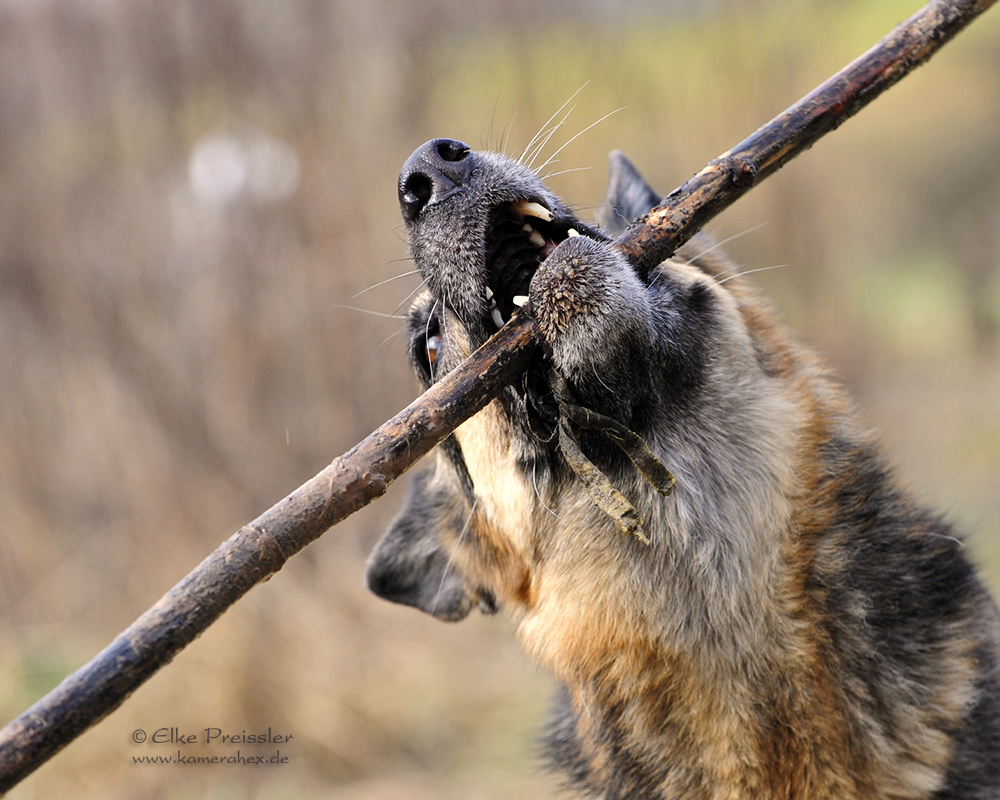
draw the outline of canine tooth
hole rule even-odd
[[[490,287],[488,285],[485,289],[485,295],[487,300],[493,300],[494,294]]]
[[[551,212],[541,204],[537,202],[521,200],[513,204],[514,210],[522,216],[529,216],[538,218],[548,222],[553,221],[553,216]]]
[[[543,235],[536,230],[532,229],[530,234],[528,238],[531,243],[537,247],[544,247],[546,241]]]
[[[504,326],[504,322],[501,314],[498,308],[494,307],[491,313],[492,318],[498,330]]]
[[[581,235],[577,230],[570,228],[567,232],[567,236],[570,237],[578,237]]]
[[[512,298],[512,304],[518,307],[522,307],[528,300],[528,297],[524,295],[517,295]]]

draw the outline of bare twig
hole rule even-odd
[[[626,231],[617,241],[642,278],[711,220],[747,191],[814,144],[820,137],[835,129],[918,66],[922,65],[942,46],[996,1],[994,0],[935,0],[898,26],[871,49],[729,151],[715,159],[661,202],[656,208]]]
[[[518,314],[471,358],[411,404],[297,490],[233,535],[90,661],[0,731],[0,793],[11,788],[83,732],[117,708],[128,696],[211,624],[251,588],[279,570],[287,560],[334,525],[384,493],[389,484],[522,373],[536,348],[532,321]]]
[[[92,725],[104,718],[252,587],[281,568],[285,561],[342,519],[383,494],[389,484],[522,373],[538,350],[532,320],[519,314],[473,356],[399,414],[274,507],[237,532],[88,663],[0,731],[0,793],[12,787]],[[935,0],[892,32],[874,48],[733,149],[711,162],[617,241],[643,277],[725,207],[840,124],[930,56],[996,0]]]

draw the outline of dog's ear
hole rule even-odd
[[[442,544],[442,535],[461,536],[460,528],[465,521],[461,503],[447,491],[430,486],[433,469],[425,469],[414,475],[409,499],[376,546],[369,558],[366,569],[366,585],[375,594],[390,601],[415,607],[445,621],[458,621],[467,616],[473,605],[473,596],[467,589],[464,579],[456,572],[449,553]]]
[[[624,231],[630,222],[648,212],[660,202],[661,197],[652,189],[629,159],[621,151],[614,150],[608,155],[609,171],[609,183],[604,206],[598,211],[598,221],[604,233],[612,237],[617,236]]]

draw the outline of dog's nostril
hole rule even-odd
[[[436,149],[439,156],[445,161],[454,163],[460,161],[466,157],[470,151],[470,148],[462,142],[454,140],[443,139],[438,141]]]
[[[470,148],[461,141],[449,139],[436,139],[427,142],[415,150],[404,164],[400,174],[398,189],[401,211],[406,221],[413,222],[427,208],[461,191],[472,173],[474,162]]]
[[[400,202],[403,212],[408,219],[414,219],[433,196],[433,183],[429,177],[421,173],[415,173],[408,178],[400,195]]]

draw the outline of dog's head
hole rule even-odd
[[[545,341],[545,352],[516,385],[455,431],[413,481],[410,499],[370,556],[366,583],[376,594],[449,620],[463,619],[476,605],[486,613],[503,606],[530,618],[540,603],[548,604],[549,617],[612,613],[613,600],[599,609],[580,598],[600,596],[593,583],[638,586],[636,569],[649,570],[648,581],[663,583],[665,570],[678,568],[682,554],[663,555],[665,548],[701,542],[701,562],[749,545],[732,541],[732,528],[766,528],[761,518],[777,511],[761,494],[787,476],[787,458],[779,465],[771,443],[782,423],[771,418],[776,399],[765,383],[781,369],[781,346],[768,325],[746,317],[741,289],[720,278],[729,268],[698,243],[699,259],[666,262],[643,283],[608,239],[657,202],[657,196],[621,154],[611,155],[611,185],[599,228],[584,223],[524,165],[500,155],[472,151],[459,141],[441,139],[425,143],[406,161],[399,179],[399,198],[413,258],[425,284],[408,314],[411,360],[424,389],[459,364],[522,305],[534,317]],[[652,559],[642,542],[622,534],[594,502],[560,445],[559,414],[550,379],[558,373],[578,404],[608,417],[642,437],[679,479],[679,491],[669,499],[653,491],[619,448],[585,426],[577,431],[585,456],[638,510],[660,555]],[[705,592],[727,583],[723,574],[705,582]]]

